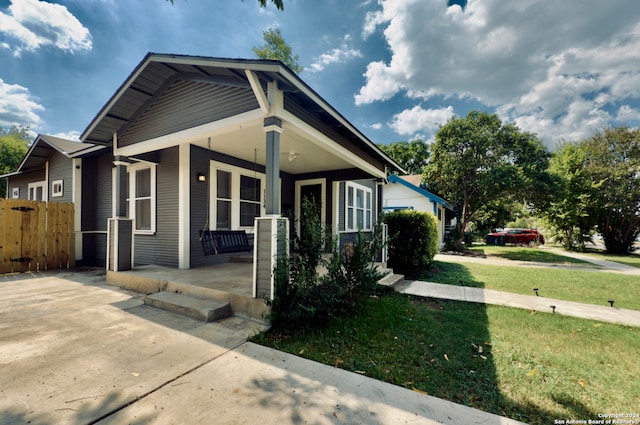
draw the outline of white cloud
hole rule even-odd
[[[502,118],[519,124],[524,130],[536,132],[550,144],[559,139],[590,134],[596,127],[616,118],[606,111],[619,108],[620,103],[636,104],[640,102],[640,65],[637,54],[640,48],[640,3],[622,0],[600,1],[567,0],[560,2],[549,0],[507,2],[500,0],[469,0],[464,10],[458,6],[447,7],[447,0],[380,0],[381,10],[368,13],[363,26],[364,37],[382,28],[392,55],[389,61],[372,60],[365,73],[366,82],[354,99],[358,105],[387,100],[400,93],[420,101],[427,101],[437,96],[471,99],[499,111]]]
[[[88,29],[82,25],[78,19],[64,6],[37,0],[12,0],[12,4],[8,8],[6,13],[0,12],[0,35],[4,34],[8,41],[3,42],[3,48],[9,48],[17,56],[21,55],[23,51],[33,51],[44,46],[53,46],[73,53],[77,51],[92,49],[92,38]]]
[[[625,122],[635,120],[640,120],[640,110],[633,108],[629,105],[622,105],[619,109],[616,117],[616,121]]]
[[[441,109],[424,109],[420,106],[416,106],[411,109],[407,109],[394,116],[390,126],[396,133],[403,135],[412,135],[416,133],[426,131],[433,132],[437,130],[439,126],[446,123],[454,114],[452,105]]]
[[[310,72],[318,72],[323,70],[328,65],[340,63],[344,63],[354,58],[362,57],[362,53],[358,50],[348,46],[350,39],[349,35],[347,35],[343,38],[343,42],[340,48],[335,48],[320,55],[319,57],[315,58],[315,62],[305,69]]]
[[[380,123],[375,123],[369,126],[371,127],[371,128],[375,130],[381,130],[383,127],[384,126]]]
[[[63,132],[54,134],[52,136],[61,138],[74,141],[80,141],[80,138],[81,132],[77,131],[71,131],[67,132]]]
[[[28,89],[19,85],[6,83],[0,78],[0,127],[7,128],[15,125],[20,126],[26,126],[33,128],[42,122],[37,112],[45,109],[30,93]]]

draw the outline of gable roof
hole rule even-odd
[[[399,176],[394,174],[388,177],[388,181],[392,183],[398,183],[405,187],[410,189],[421,195],[427,197],[431,201],[437,204],[439,204],[448,209],[452,209],[451,205],[443,199],[425,189],[419,186],[422,178],[422,175],[417,175]]]
[[[282,62],[275,60],[247,59],[229,59],[197,56],[148,53],[102,108],[81,135],[80,139],[84,142],[108,146],[112,144],[113,133],[120,136],[126,132],[160,96],[164,94],[177,82],[182,81],[221,85],[226,87],[251,89],[255,81],[251,81],[246,71],[253,72],[264,90],[268,81],[275,81],[285,94],[285,99],[290,99],[315,120],[338,134],[354,146],[386,164],[390,168],[403,172],[402,168],[306,84]]]
[[[93,144],[79,142],[53,136],[39,134],[29,148],[22,161],[15,172],[10,173],[0,176],[1,177],[7,177],[20,174],[26,171],[44,168],[46,162],[54,152],[58,152],[69,158],[81,152],[94,146]]]

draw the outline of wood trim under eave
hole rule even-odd
[[[253,71],[246,69],[245,73],[248,79],[252,90],[259,104],[261,109],[265,115],[269,115],[270,111],[270,106],[269,101],[266,95],[263,90],[258,77]]]
[[[381,170],[367,162],[362,158],[334,141],[313,127],[297,117],[288,111],[284,110],[279,114],[283,121],[283,127],[290,125],[308,135],[308,140],[320,147],[347,161],[355,167],[367,172],[373,176],[380,178],[386,178],[386,174],[385,170]]]
[[[262,125],[264,115],[261,109],[256,109],[244,113],[191,128],[129,145],[124,147],[114,148],[114,155],[127,156],[133,156],[148,152],[159,150],[180,145],[208,137],[212,137],[231,132],[239,128],[254,125]]]

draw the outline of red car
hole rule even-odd
[[[496,245],[515,244],[533,246],[545,243],[544,237],[541,233],[534,229],[503,229],[503,230],[488,234],[486,237],[486,243]]]

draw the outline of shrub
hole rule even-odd
[[[377,282],[383,276],[377,270],[374,262],[377,254],[382,247],[381,226],[376,224],[373,234],[367,235],[360,232],[353,246],[352,252],[347,253],[340,249],[338,241],[328,241],[318,215],[309,212],[316,210],[313,200],[302,204],[302,211],[300,220],[301,228],[305,230],[302,236],[294,235],[293,241],[294,247],[291,256],[279,259],[274,271],[275,283],[275,300],[267,300],[267,304],[271,307],[267,317],[274,329],[288,329],[303,326],[315,327],[326,323],[331,319],[346,314],[354,309],[362,298],[375,293],[378,287]],[[328,242],[332,248],[332,254],[328,260],[322,257],[322,252]],[[327,269],[326,274],[318,274],[318,266]]]
[[[428,268],[438,250],[437,225],[434,216],[428,213],[410,210],[402,210],[385,214],[384,221],[388,225],[389,241],[389,254],[388,265],[396,272],[411,275],[419,274]]]

